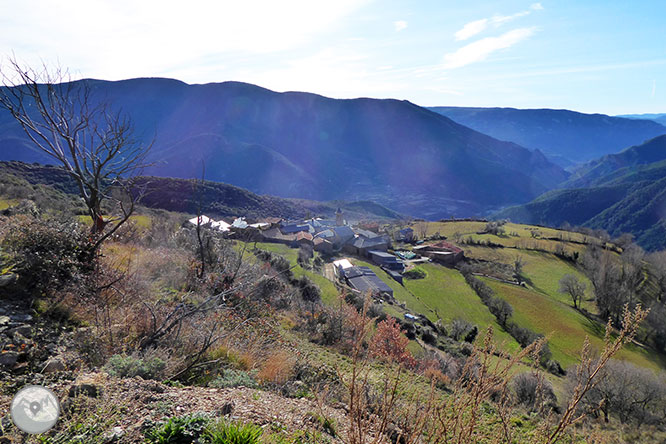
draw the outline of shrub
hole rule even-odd
[[[293,373],[294,361],[291,354],[286,351],[277,351],[268,356],[257,376],[258,380],[264,383],[282,384],[288,381]]]
[[[170,418],[165,422],[159,423],[145,433],[147,442],[153,444],[189,444],[196,441],[203,435],[210,420],[208,416],[197,414]]]
[[[255,388],[259,386],[254,378],[254,374],[249,372],[230,369],[226,369],[221,376],[208,383],[209,387],[218,388],[231,388],[243,386],[250,388]]]
[[[32,292],[37,295],[52,294],[94,270],[95,260],[95,254],[85,229],[77,223],[21,217],[10,226],[1,244],[2,249],[10,254],[13,267],[13,271],[19,275],[19,284],[28,291]]]
[[[404,278],[413,280],[420,279],[424,279],[427,275],[427,274],[423,269],[416,267],[411,270],[404,272],[403,275]]]
[[[557,409],[557,400],[551,383],[541,376],[528,372],[519,374],[512,380],[512,385],[516,398],[516,402],[525,406],[531,411],[537,411],[541,412],[545,409]]]
[[[207,441],[213,444],[259,444],[263,430],[259,427],[253,424],[245,424],[237,422],[229,422],[221,420],[209,426],[205,431]]]
[[[142,359],[137,357],[124,355],[113,355],[106,364],[105,369],[110,375],[120,377],[134,377],[139,376],[145,379],[159,379],[167,364],[162,359],[155,357]]]

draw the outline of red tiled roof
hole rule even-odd
[[[428,245],[428,247],[435,249],[440,249],[450,251],[455,253],[459,253],[464,251],[463,250],[457,246],[445,241],[440,241],[440,242],[433,244]]]
[[[303,231],[296,233],[296,240],[301,240],[303,239],[311,241],[313,240],[313,235],[308,232],[301,232]]]

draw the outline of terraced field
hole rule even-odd
[[[559,361],[564,368],[577,363],[579,354],[586,336],[589,336],[592,346],[600,350],[603,345],[603,326],[590,320],[569,305],[550,297],[546,294],[529,289],[484,278],[483,280],[501,297],[511,304],[514,308],[513,321],[519,325],[550,337],[549,344],[555,360]],[[627,360],[641,366],[656,369],[665,368],[666,364],[663,357],[659,357],[652,351],[635,346],[631,346],[621,351],[617,358]]]

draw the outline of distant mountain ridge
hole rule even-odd
[[[495,215],[499,218],[508,218],[515,222],[534,223],[558,226],[566,221],[572,224],[606,229],[614,237],[626,232],[632,233],[643,247],[649,249],[666,249],[666,134],[650,140],[641,145],[630,147],[617,154],[605,156],[598,160],[584,165],[566,184],[567,188],[551,191],[526,204],[505,209]]]
[[[458,124],[448,118],[405,101],[368,99],[337,100],[302,92],[277,93],[257,86],[238,82],[192,85],[169,79],[135,79],[115,82],[86,80],[94,91],[120,107],[133,118],[139,135],[146,141],[157,135],[151,158],[157,163],[145,173],[152,175],[184,178],[199,177],[204,163],[207,179],[236,185],[256,193],[327,201],[337,199],[348,201],[370,200],[411,215],[434,219],[456,215],[476,215],[506,205],[527,202],[568,178],[568,173],[550,161],[538,150],[532,151],[510,142],[502,142]],[[0,117],[0,160],[53,162],[31,148],[10,116],[3,113]]]
[[[651,113],[653,114],[635,114],[619,115],[616,117],[620,117],[632,119],[638,119],[651,120],[663,125],[666,126],[666,113],[655,113],[657,114]]]
[[[640,144],[659,135],[666,134],[666,127],[654,121],[642,119],[631,119],[600,114],[585,114],[567,110],[543,109],[487,108],[442,107],[429,108],[461,124],[501,140],[511,141],[531,149],[540,149],[552,160],[562,166],[570,166],[575,163],[587,162],[607,154],[614,153],[629,146]]]
[[[197,184],[193,180],[142,176],[134,179],[134,190],[142,194],[140,204],[147,207],[194,214],[199,210],[210,216],[229,216],[303,218],[307,215],[333,217],[337,208],[341,207],[347,219],[354,220],[367,219],[400,219],[405,217],[379,204],[368,202],[321,202],[299,199],[289,199],[255,194],[242,188],[222,183],[207,181]],[[5,162],[0,160],[0,183],[4,174],[25,179],[28,183],[46,185],[64,193],[78,195],[78,189],[73,179],[61,168],[49,165],[29,164],[17,161]]]

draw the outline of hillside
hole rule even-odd
[[[203,162],[208,180],[233,184],[259,194],[319,200],[374,201],[406,214],[431,218],[476,214],[507,205],[527,202],[566,179],[567,173],[547,160],[541,152],[529,150],[511,142],[502,142],[461,125],[443,116],[405,101],[368,99],[338,100],[301,92],[278,93],[249,84],[234,82],[194,85],[166,79],[135,79],[115,82],[87,80],[97,97],[104,97],[132,117],[139,136],[146,141],[155,138],[151,159],[156,163],[145,172],[149,175],[184,178],[200,177]],[[30,148],[20,130],[6,113],[0,116],[0,159],[47,163],[52,161]]]
[[[541,150],[555,162],[567,167],[575,163],[586,162],[607,154],[614,153],[628,146],[639,144],[658,135],[666,134],[666,127],[649,120],[621,118],[598,114],[585,114],[567,110],[538,109],[490,108],[432,107],[430,109],[448,117],[461,124],[501,140],[511,141],[528,148]]]
[[[331,217],[339,206],[344,210],[346,219],[357,220],[366,218],[381,219],[399,219],[401,215],[376,203],[368,202],[349,202],[339,201],[327,203],[308,200],[280,198],[266,195],[258,195],[244,189],[231,185],[209,181],[196,185],[190,180],[143,176],[134,179],[135,191],[142,194],[140,202],[143,207],[160,209],[191,214],[196,214],[200,205],[202,213],[214,216],[231,216],[301,218],[308,214]],[[0,162],[0,184],[7,181],[2,179],[3,175],[13,176],[24,180],[33,185],[44,185],[70,195],[77,195],[78,190],[73,180],[59,167],[15,162]]]
[[[534,223],[558,226],[564,222],[607,230],[611,236],[618,236],[623,233],[632,233],[640,245],[649,250],[663,249],[666,245],[664,234],[664,195],[666,188],[666,136],[660,136],[638,146],[631,147],[617,154],[607,156],[583,166],[567,184],[570,188],[548,192],[528,204],[507,208],[496,214],[497,218],[507,218],[514,221],[526,223]]]
[[[278,243],[241,242],[212,229],[198,230],[182,221],[188,216],[164,211],[144,213],[141,223],[107,240],[96,255],[87,255],[91,234],[69,210],[51,214],[1,214],[0,299],[0,416],[8,413],[11,396],[25,384],[47,384],[66,407],[56,427],[40,438],[45,442],[85,442],[182,443],[203,435],[202,442],[230,442],[222,435],[242,426],[257,437],[248,443],[349,443],[354,432],[370,439],[380,429],[382,443],[406,429],[414,443],[425,434],[419,419],[443,414],[466,427],[461,442],[483,442],[508,431],[519,442],[544,441],[555,432],[568,441],[582,441],[599,422],[603,439],[616,431],[593,417],[579,426],[559,428],[556,415],[570,402],[567,390],[587,336],[593,349],[604,349],[604,320],[599,316],[591,283],[584,269],[586,251],[605,242],[574,232],[507,223],[495,234],[487,233],[485,221],[416,222],[412,226],[427,244],[444,237],[463,248],[465,257],[454,268],[418,259],[407,266],[420,272],[398,283],[371,259],[346,251],[322,253]],[[641,328],[635,342],[614,353],[614,365],[628,365],[633,388],[650,387],[650,398],[630,412],[650,419],[650,425],[637,428],[632,421],[612,411],[609,424],[627,431],[620,441],[663,442],[664,432],[660,417],[664,387],[657,374],[665,368],[663,347],[648,326]],[[334,275],[332,261],[343,258],[370,270],[393,291],[366,299]],[[558,281],[568,273],[587,285],[578,309],[558,288]],[[190,181],[142,178],[154,191],[175,189],[162,198],[179,200]],[[653,270],[640,283],[642,302],[658,308],[660,274]],[[204,196],[243,191],[224,185],[206,182]],[[21,432],[7,421],[0,432],[7,442],[20,442]],[[44,175],[38,165],[12,164],[33,181]],[[528,354],[542,334],[548,341],[536,363]],[[543,412],[533,410],[533,394],[538,392],[549,398]],[[538,372],[538,378],[525,395],[520,382]],[[381,225],[391,234],[405,222],[384,220]],[[443,436],[452,429],[433,422],[432,435]],[[395,243],[394,249],[417,251],[416,244]],[[16,182],[9,182],[0,192],[19,192]],[[350,206],[385,211],[364,201]],[[354,392],[368,399],[356,410]],[[500,318],[496,304],[509,308],[506,317]],[[218,440],[208,439],[214,430],[219,430]],[[250,193],[237,198],[258,199]]]
[[[626,177],[635,173],[641,173],[636,176],[640,180],[646,179],[645,174],[646,170],[654,168],[657,162],[666,160],[666,134],[649,140],[642,144],[629,147],[618,153],[604,156],[599,159],[586,163],[575,170],[570,179],[562,184],[562,188],[574,188],[594,186],[623,181]]]

